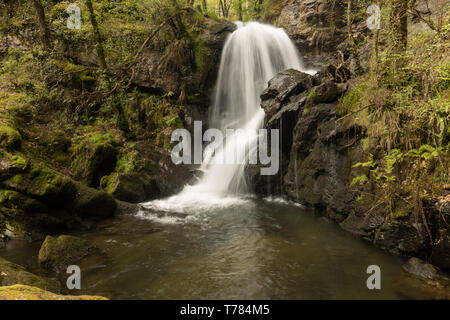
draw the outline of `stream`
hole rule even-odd
[[[297,205],[278,199],[242,199],[238,203],[188,216],[163,212],[150,211],[137,216],[120,216],[97,225],[94,231],[73,234],[92,241],[104,253],[86,260],[80,265],[82,272],[82,291],[75,294],[101,295],[116,299],[400,299],[391,287],[400,272],[403,259],[390,255],[347,233],[334,224]],[[37,268],[37,258],[40,242],[30,244],[24,241],[10,241],[5,248],[0,250],[0,256],[33,269]],[[367,267],[374,264],[381,267],[381,290],[367,290],[366,281],[369,276],[366,272]]]

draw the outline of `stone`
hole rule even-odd
[[[39,265],[44,268],[52,271],[58,274],[65,271],[69,265],[75,265],[80,261],[91,253],[92,253],[95,248],[90,242],[73,236],[66,235],[62,235],[58,237],[47,236],[40,249],[38,255]]]
[[[0,257],[0,286],[9,286],[17,284],[27,285],[39,288],[45,290],[50,290],[54,292],[59,292],[59,285],[56,280],[48,279],[36,275],[28,271],[23,267],[8,261]]]
[[[102,177],[101,187],[110,194],[112,194],[116,199],[127,202],[133,203],[137,203],[156,198],[160,195],[160,190],[155,180],[144,176],[146,175],[136,173],[114,173],[109,176]]]

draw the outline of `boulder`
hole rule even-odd
[[[0,286],[9,286],[17,284],[27,285],[35,287],[45,290],[50,290],[54,292],[59,292],[59,285],[57,281],[41,277],[29,272],[23,267],[19,265],[10,262],[0,257]]]
[[[134,173],[114,173],[109,176],[103,177],[101,181],[101,187],[107,192],[119,200],[132,203],[137,203],[156,198],[160,195],[160,191],[156,181],[142,174]]]
[[[77,180],[78,180],[91,187],[95,188],[99,186],[101,178],[106,175],[108,175],[113,172],[117,162],[118,151],[111,141],[97,140],[90,139],[82,142],[75,150],[71,167]]]
[[[274,78],[270,80],[268,86],[261,95],[261,106],[270,120],[281,108],[290,102],[290,98],[299,94],[313,87],[316,82],[314,77],[302,72],[292,69],[277,74]],[[295,98],[291,100],[299,100]]]
[[[16,149],[20,148],[22,140],[22,138],[20,134],[17,130],[17,129],[11,126],[3,124],[0,124],[0,146],[4,147],[8,149]]]
[[[77,264],[81,260],[94,251],[95,247],[90,242],[73,236],[66,235],[62,235],[58,237],[47,236],[40,249],[38,256],[40,266],[56,273],[64,272],[68,266]]]
[[[12,286],[0,287],[0,300],[108,300],[107,298],[98,296],[90,296],[82,295],[78,296],[66,295],[61,295],[46,291],[36,287],[24,285],[16,285]]]
[[[81,184],[78,184],[78,191],[75,200],[71,209],[74,215],[80,216],[82,218],[90,219],[95,220],[109,217],[113,216],[116,210],[117,206],[115,199],[108,193],[87,187]]]

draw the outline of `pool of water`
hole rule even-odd
[[[224,207],[185,214],[153,211],[144,212],[136,216],[120,216],[97,225],[94,231],[75,234],[90,240],[103,251],[102,255],[88,259],[81,264],[83,294],[102,295],[115,299],[399,299],[392,286],[399,273],[403,260],[381,251],[342,230],[337,226],[299,206],[278,199],[266,200],[247,199]],[[33,269],[37,268],[37,254],[40,244],[13,241],[0,251],[0,256]],[[368,290],[366,284],[368,276],[366,270],[369,265],[378,265],[381,269],[382,290]]]

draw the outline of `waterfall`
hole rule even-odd
[[[245,164],[241,163],[231,164],[220,164],[219,159],[223,159],[234,152],[237,160],[245,158],[249,151],[255,148],[258,138],[258,129],[262,127],[265,115],[260,105],[260,96],[263,90],[267,87],[268,81],[280,72],[291,68],[311,73],[304,66],[296,48],[284,30],[256,22],[243,23],[237,22],[237,30],[229,36],[223,49],[214,98],[209,117],[209,127],[220,129],[224,136],[227,129],[241,129],[241,134],[235,134],[231,139],[227,139],[223,147],[214,154],[205,152],[201,169],[205,173],[196,185],[186,186],[182,192],[170,198],[146,203],[143,207],[166,211],[185,212],[203,207],[218,206],[226,206],[235,202],[238,196],[249,192],[245,183],[244,174]]]

